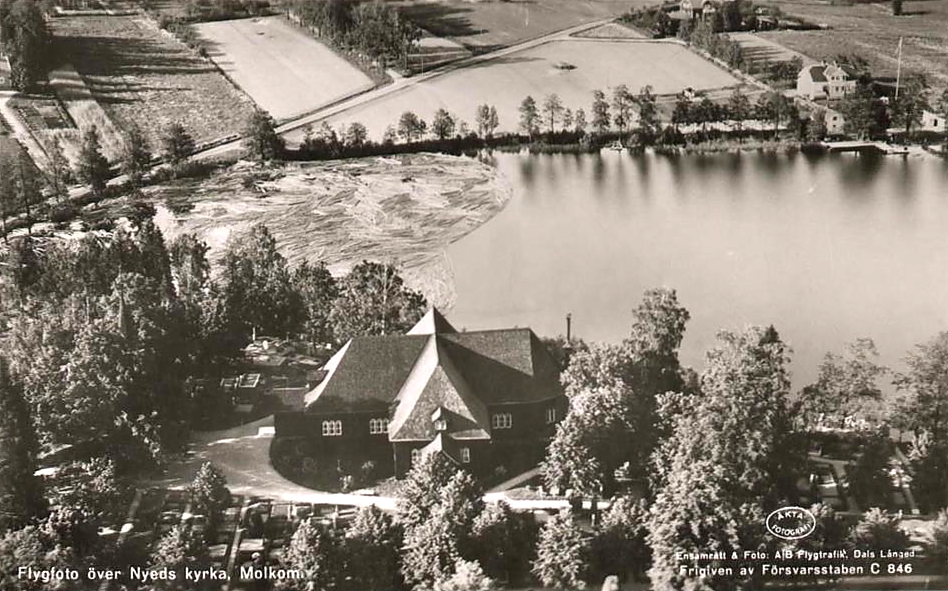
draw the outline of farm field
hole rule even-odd
[[[209,55],[258,105],[279,120],[309,112],[355,93],[372,88],[374,84],[369,77],[323,44],[289,24],[281,16],[202,23],[193,27],[208,44]]]
[[[408,18],[434,35],[451,38],[478,52],[509,46],[522,41],[539,37],[569,27],[621,14],[637,6],[653,4],[655,0],[538,0],[515,2],[501,2],[461,0],[404,0],[397,3]]]
[[[188,48],[160,30],[143,15],[122,16],[72,16],[55,18],[50,21],[59,54],[69,60],[89,86],[95,98],[118,128],[123,129],[134,123],[139,125],[156,150],[163,130],[173,121],[180,122],[200,142],[240,132],[253,107],[252,103],[210,64],[201,59]]]
[[[804,54],[789,49],[772,40],[761,37],[759,33],[745,32],[736,32],[728,34],[731,39],[739,43],[743,51],[743,55],[748,59],[755,62],[769,63],[790,61],[796,57],[800,57],[806,65],[817,61]]]
[[[658,94],[674,94],[688,87],[698,90],[720,89],[739,85],[739,80],[674,42],[617,41],[571,39],[551,42],[448,73],[404,90],[361,105],[328,119],[334,126],[358,121],[367,126],[371,137],[379,140],[387,126],[396,124],[400,113],[411,110],[429,122],[438,108],[445,108],[472,126],[477,105],[488,103],[497,107],[500,122],[499,131],[517,131],[519,118],[518,108],[524,98],[531,94],[540,106],[546,94],[557,93],[566,108],[586,110],[588,121],[593,90],[627,84],[634,93],[647,84]],[[298,130],[287,135],[290,141],[300,141],[303,132]],[[555,66],[563,62],[573,65],[574,69],[560,69]]]
[[[892,16],[889,3],[872,4],[834,5],[816,0],[769,0],[765,2],[778,6],[786,13],[828,27],[824,30],[800,31],[769,31],[760,34],[765,38],[817,60],[840,54],[856,53],[868,61],[874,76],[895,77],[897,65],[897,49],[900,36],[904,38],[903,57],[903,74],[907,71],[926,72],[935,87],[948,88],[948,0],[908,1],[904,3],[904,16]]]

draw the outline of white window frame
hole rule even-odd
[[[460,450],[460,455],[461,463],[467,464],[471,462],[471,455],[469,447],[461,447]]]
[[[332,436],[343,436],[342,420],[324,420],[322,423],[322,435],[327,437]]]
[[[373,435],[387,434],[387,420],[383,418],[371,418],[369,422],[369,433]]]
[[[498,413],[493,415],[492,416],[492,429],[512,429],[512,413]]]
[[[547,424],[554,424],[556,421],[556,407],[549,407],[546,412],[546,420]]]
[[[422,450],[418,448],[411,450],[411,465],[414,466],[421,459],[422,455]]]

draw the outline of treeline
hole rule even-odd
[[[621,20],[653,33],[659,37],[669,37],[678,35],[683,27],[691,27],[696,20],[707,24],[714,33],[749,31],[774,28],[776,18],[782,16],[781,8],[770,6],[764,7],[765,16],[757,13],[761,7],[749,0],[733,0],[715,4],[713,14],[696,16],[693,20],[672,19],[668,6],[662,5],[634,9],[622,16]],[[701,0],[694,0],[693,4],[696,12],[700,13],[703,7]]]
[[[40,2],[36,0],[0,0],[0,48],[9,58],[11,69],[11,84],[17,90],[23,92],[34,89],[38,83],[45,79],[46,71],[49,65],[50,49],[52,38],[46,23],[44,11]]]
[[[263,225],[230,242],[213,279],[206,245],[191,235],[183,235],[167,244],[152,220],[154,210],[142,202],[132,210],[130,227],[118,227],[105,239],[96,231],[73,243],[27,236],[10,241],[3,263],[2,288],[3,316],[11,322],[3,353],[8,359],[13,383],[22,389],[44,450],[70,444],[82,450],[82,458],[110,457],[121,472],[134,471],[162,461],[166,453],[178,450],[186,439],[192,411],[204,401],[192,397],[192,381],[199,378],[220,379],[232,366],[252,333],[297,337],[313,343],[341,343],[357,335],[402,332],[422,316],[426,305],[423,295],[406,288],[394,267],[370,262],[360,263],[343,279],[334,279],[323,265],[304,263],[293,269],[276,249],[276,242]]]
[[[413,46],[421,37],[421,30],[401,15],[398,7],[380,0],[328,0],[324,2],[313,2],[309,0],[283,0],[282,7],[289,17],[339,48],[355,51],[374,61],[381,62],[383,68],[391,65],[404,66]]]

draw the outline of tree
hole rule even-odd
[[[873,433],[862,445],[858,457],[847,465],[847,485],[848,489],[860,507],[879,507],[888,508],[891,503],[891,491],[893,487],[889,460],[893,454],[893,446],[886,433]]]
[[[455,135],[456,123],[455,119],[446,109],[440,108],[436,112],[432,121],[431,129],[436,138],[443,141]]]
[[[536,103],[532,96],[527,96],[521,103],[519,110],[520,115],[519,126],[521,131],[532,138],[538,133],[539,129],[538,123],[539,119],[539,115]]]
[[[878,552],[883,551],[890,551],[897,552],[906,550],[910,543],[910,537],[899,526],[899,516],[891,515],[878,508],[872,508],[863,514],[862,518],[852,530],[850,536],[850,540],[854,547]]]
[[[639,110],[638,124],[640,129],[650,143],[655,136],[660,128],[661,123],[657,107],[656,99],[653,93],[651,85],[647,85],[640,90],[636,100]]]
[[[279,160],[283,155],[285,146],[283,140],[276,130],[276,123],[270,114],[260,109],[255,109],[248,119],[243,134],[243,143],[249,157],[261,164],[268,161]]]
[[[425,522],[406,527],[405,545],[407,549],[402,558],[402,572],[407,582],[422,588],[429,588],[436,583],[445,581],[453,575],[458,559],[472,552],[472,533],[474,522],[483,510],[483,492],[471,475],[463,471],[456,471],[433,499],[427,498],[427,502],[435,501]]]
[[[207,256],[209,249],[208,245],[193,234],[188,233],[177,236],[172,242],[169,249],[169,261],[171,273],[176,286],[179,297],[186,300],[195,300],[199,298],[207,286],[210,276],[210,266]]]
[[[553,134],[556,130],[556,123],[561,120],[564,109],[562,102],[557,94],[552,93],[545,96],[542,108],[544,118],[547,123],[548,132]]]
[[[804,411],[812,421],[832,426],[842,426],[847,417],[862,419],[874,419],[878,418],[883,393],[877,381],[887,373],[888,369],[878,364],[878,354],[874,342],[867,338],[861,338],[848,345],[845,356],[828,352],[820,366],[817,381],[803,389],[801,396]]]
[[[903,13],[903,0],[891,0],[891,9],[893,16],[901,16]]]
[[[938,513],[937,518],[933,521],[925,541],[925,555],[929,562],[936,568],[939,573],[944,574],[948,560],[948,510],[943,510]]]
[[[400,526],[394,522],[393,518],[376,507],[372,505],[359,509],[345,533],[344,551],[348,564],[346,570],[352,578],[353,584],[356,588],[373,589],[392,589],[400,587],[399,564],[399,555],[402,545],[403,533]]]
[[[474,554],[488,576],[494,579],[505,580],[512,585],[521,584],[529,574],[530,564],[534,559],[538,530],[533,514],[527,512],[521,513],[512,511],[508,504],[502,501],[496,504],[489,505],[476,519],[473,525]]]
[[[633,112],[634,101],[634,97],[625,84],[620,84],[613,89],[612,105],[613,121],[615,125],[621,133],[625,132],[627,127],[631,124]]]
[[[43,509],[43,502],[41,484],[34,475],[36,446],[28,408],[20,390],[11,382],[7,369],[6,361],[0,357],[0,533],[21,527],[39,515]]]
[[[212,463],[206,462],[201,466],[190,485],[189,490],[195,511],[199,511],[205,514],[207,521],[206,537],[210,538],[215,534],[220,519],[220,515],[230,502],[231,495],[226,483],[226,478]]]
[[[24,0],[0,3],[0,48],[8,55],[10,64],[10,82],[17,91],[24,92],[32,90],[43,78],[52,38],[39,2]]]
[[[649,540],[654,560],[649,576],[655,588],[683,589],[698,584],[697,575],[679,569],[678,553],[712,549],[726,553],[763,544],[760,521],[788,495],[794,485],[792,475],[801,469],[806,456],[805,450],[795,438],[792,411],[788,403],[789,386],[788,351],[773,328],[752,327],[740,333],[720,332],[717,346],[707,353],[706,369],[701,376],[701,395],[667,395],[660,398],[660,415],[671,433],[655,454],[653,489],[659,491],[649,516]],[[709,576],[703,582],[710,588],[754,587],[753,581],[732,577]],[[728,562],[737,571],[741,563]]]
[[[301,521],[286,547],[282,562],[286,568],[299,570],[304,575],[301,580],[286,579],[278,584],[278,588],[296,591],[326,590],[335,588],[342,570],[340,566],[343,559],[338,542],[331,533],[323,529],[315,518],[309,517]]]
[[[894,122],[902,125],[905,129],[905,137],[908,141],[913,125],[920,125],[924,111],[931,109],[930,98],[930,85],[925,75],[913,73],[905,77],[897,100],[894,105]]]
[[[399,511],[402,522],[406,528],[411,528],[424,522],[430,515],[439,498],[440,491],[448,484],[455,472],[454,465],[441,454],[424,454],[419,460],[413,463],[406,477],[400,485],[398,496]]]
[[[738,135],[739,141],[743,141],[744,122],[751,118],[751,106],[746,94],[736,87],[729,98],[728,105],[729,118],[733,121]]]
[[[926,431],[935,445],[945,442],[948,437],[948,332],[942,332],[926,343],[917,346],[908,356],[905,361],[907,371],[897,374],[894,381],[897,388],[903,395],[899,411],[904,423],[918,435]]]
[[[332,325],[330,316],[334,301],[338,294],[338,286],[336,281],[323,263],[319,262],[312,264],[304,260],[294,272],[293,279],[294,290],[298,293],[302,303],[305,320],[304,328],[309,340],[314,343],[333,343]]]
[[[234,325],[245,337],[250,335],[254,328],[263,333],[280,336],[285,335],[298,325],[301,307],[298,295],[293,288],[292,279],[286,260],[278,251],[276,241],[264,224],[256,224],[246,233],[229,244],[223,258],[222,282],[227,308]]]
[[[401,116],[398,123],[398,135],[402,137],[407,144],[421,139],[427,131],[427,125],[425,121],[421,119],[414,113],[410,111],[406,111]]]
[[[604,92],[596,89],[593,93],[593,101],[591,110],[592,114],[591,124],[595,133],[601,135],[607,132],[610,126],[610,121],[609,104],[606,100]]]
[[[574,132],[581,134],[585,134],[587,124],[585,111],[581,108],[577,109],[574,115]]]
[[[358,336],[397,334],[406,331],[420,319],[428,305],[425,299],[419,292],[408,289],[393,265],[364,261],[357,265],[338,283],[339,295],[334,301],[330,316],[333,334],[339,343]]]
[[[562,510],[545,523],[540,531],[537,547],[537,557],[534,562],[532,572],[545,587],[577,588],[587,575],[590,550],[590,540],[580,527],[570,510]]]
[[[204,542],[196,532],[188,527],[176,525],[159,539],[155,546],[151,556],[151,568],[155,571],[166,571],[175,573],[175,580],[158,581],[157,588],[167,591],[183,591],[194,588],[192,584],[185,580],[185,569],[200,570],[209,567],[209,560],[207,548]]]
[[[108,161],[102,153],[99,135],[97,127],[93,125],[84,135],[78,158],[78,175],[85,184],[89,185],[93,192],[99,194],[105,189],[107,181],[110,175],[110,166]]]
[[[128,176],[134,186],[138,186],[151,165],[152,157],[148,143],[141,129],[133,123],[127,130],[121,158],[121,168],[123,173]]]
[[[839,109],[845,120],[845,129],[847,133],[860,139],[872,138],[884,134],[889,125],[889,121],[886,106],[877,98],[868,84],[858,83],[854,92],[849,94],[843,99]]]
[[[564,131],[570,131],[573,129],[574,121],[574,114],[571,108],[565,108],[563,114],[562,119],[562,123]]]
[[[354,122],[346,129],[345,141],[347,146],[354,148],[361,148],[368,142],[368,131],[364,124],[358,122]]]
[[[644,500],[637,501],[627,496],[622,496],[615,499],[610,507],[603,515],[601,524],[592,542],[593,570],[600,576],[612,574],[620,575],[620,579],[627,579],[629,574],[636,579],[646,572],[651,560],[650,551],[646,539],[647,535],[648,507]]]
[[[58,137],[54,137],[49,146],[47,151],[48,155],[48,165],[46,173],[47,185],[54,196],[61,200],[66,199],[69,195],[69,186],[73,180],[73,174]]]
[[[477,562],[467,561],[459,558],[455,563],[453,569],[454,574],[445,580],[436,582],[434,586],[434,591],[490,591],[496,588],[494,581],[490,578],[486,576],[482,568]]]
[[[177,122],[173,122],[166,129],[161,139],[162,147],[162,154],[164,159],[172,168],[177,173],[181,166],[195,150],[195,142],[193,138],[183,125]]]
[[[678,129],[680,125],[692,123],[693,121],[693,107],[691,99],[683,93],[678,95],[672,115],[672,122],[676,129]]]
[[[71,582],[54,580],[49,582],[22,577],[20,568],[32,568],[36,572],[75,567],[72,552],[67,548],[51,546],[52,541],[39,526],[31,525],[0,535],[0,588],[4,591],[64,591],[73,588]]]
[[[477,107],[475,114],[475,123],[477,127],[479,135],[483,138],[490,140],[499,124],[499,118],[495,107],[485,103]]]

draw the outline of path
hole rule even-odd
[[[257,421],[226,430],[211,432],[195,432],[184,459],[168,466],[162,477],[147,483],[153,486],[182,490],[190,484],[201,465],[210,461],[222,472],[232,493],[288,502],[355,506],[375,505],[384,510],[395,511],[398,499],[392,497],[320,492],[296,484],[279,474],[270,463],[269,450],[273,435],[274,420],[272,415]],[[513,509],[524,511],[556,511],[569,506],[565,499],[545,499],[539,500],[507,499],[503,492],[490,492],[483,497],[486,502],[493,503],[503,500]],[[608,507],[609,501],[599,501],[599,508]],[[529,477],[530,471],[515,478]]]
[[[279,474],[271,465],[269,455],[274,420],[272,415],[263,419],[228,430],[212,432],[195,432],[185,459],[168,467],[163,477],[150,484],[175,489],[187,488],[202,463],[211,462],[221,470],[227,480],[228,486],[234,494],[262,497],[289,502],[328,504],[340,504],[358,506],[376,505],[387,510],[394,510],[395,498],[327,493],[312,490],[294,483]]]

